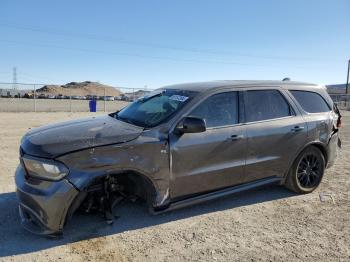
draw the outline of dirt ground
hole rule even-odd
[[[49,99],[35,99],[15,98],[0,98],[0,112],[59,112],[89,112],[89,100]],[[128,104],[128,102],[122,101],[105,101],[97,100],[97,112],[104,112],[106,108],[106,112],[114,112],[122,108]]]
[[[107,225],[103,219],[97,215],[76,215],[67,226],[63,238],[54,240],[33,235],[21,229],[14,189],[14,172],[18,162],[18,149],[21,136],[30,128],[57,121],[76,118],[89,115],[88,113],[0,113],[0,260],[9,261],[93,261],[97,260],[118,261],[350,261],[350,113],[345,111],[344,124],[342,131],[343,146],[335,166],[328,169],[321,185],[315,192],[307,195],[296,195],[278,186],[271,186],[247,192],[161,215],[153,216],[148,214],[146,208],[139,204],[126,204],[115,210],[121,217],[111,226]],[[320,201],[319,193],[328,193],[333,197],[334,203],[330,197],[326,197],[324,202]]]

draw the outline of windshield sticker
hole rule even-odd
[[[168,98],[171,100],[173,100],[181,102],[185,102],[189,97],[178,95],[173,95]]]

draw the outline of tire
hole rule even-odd
[[[317,147],[313,146],[309,146],[301,152],[295,160],[292,166],[289,171],[286,179],[285,186],[290,190],[299,194],[303,194],[310,193],[316,189],[320,184],[324,174],[325,166],[325,158],[323,154]]]

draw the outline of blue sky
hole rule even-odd
[[[0,0],[0,82],[12,82],[12,68],[16,65],[18,73],[18,82],[56,83],[61,84],[71,81],[98,81],[116,86],[155,88],[172,83],[226,79],[281,79],[287,76],[297,80],[328,84],[345,82],[347,59],[350,59],[350,0],[317,0],[253,1],[213,0],[105,1],[74,1],[62,0],[58,1],[36,0],[27,1]]]

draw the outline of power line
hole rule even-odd
[[[170,61],[179,62],[196,63],[203,64],[217,64],[236,65],[243,66],[258,67],[281,68],[281,65],[269,65],[263,64],[265,65],[258,64],[242,63],[229,61],[215,60],[205,60],[193,59],[179,58],[159,56],[150,56],[139,54],[133,53],[111,52],[107,52],[103,50],[91,49],[68,47],[61,46],[49,44],[36,43],[30,42],[14,41],[12,40],[0,39],[1,43],[7,42],[7,43],[23,45],[30,45],[44,47],[63,49],[67,50],[92,53],[97,53],[109,55],[113,55],[133,57],[148,59],[153,59]],[[308,68],[310,67],[301,66],[292,66],[295,68]]]
[[[85,38],[83,39],[102,41],[122,44],[129,45],[140,46],[159,49],[167,49],[171,50],[189,52],[222,55],[229,55],[241,57],[246,57],[262,59],[277,60],[292,60],[315,61],[322,61],[318,58],[302,57],[298,57],[266,55],[257,55],[242,53],[235,53],[227,51],[220,51],[211,49],[193,48],[188,48],[168,45],[164,45],[147,42],[140,41],[130,40],[124,38],[102,35],[98,35],[85,33],[71,32],[54,29],[32,26],[13,24],[4,22],[0,22],[0,26],[5,27],[14,28],[19,30],[23,30],[42,33],[56,35],[72,37],[77,38]],[[334,58],[331,60],[339,60]]]
[[[23,74],[23,77],[32,81],[37,81],[38,79],[43,80],[48,84],[54,80],[56,81],[54,82],[62,82],[62,80],[54,79],[56,78],[51,79],[44,77],[36,75],[32,75],[32,74],[25,73],[21,71],[21,77]]]

